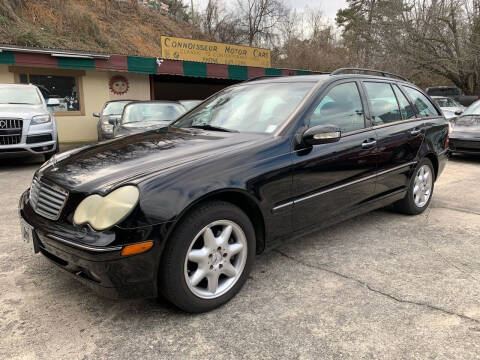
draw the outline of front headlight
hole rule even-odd
[[[113,133],[113,127],[114,129],[113,125],[109,124],[102,124],[102,126],[101,127],[103,132],[108,133]]]
[[[129,185],[118,188],[104,197],[96,194],[87,197],[77,206],[73,218],[74,224],[79,225],[89,223],[93,229],[100,231],[107,229],[122,221],[128,216],[138,203],[139,195],[139,191],[137,187]]]
[[[47,114],[46,115],[42,115],[34,116],[32,119],[31,124],[34,125],[40,124],[47,123],[51,121],[51,116]]]

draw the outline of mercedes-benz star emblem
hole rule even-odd
[[[2,120],[0,120],[0,128],[5,128],[7,125],[6,121]]]

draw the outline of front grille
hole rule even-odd
[[[30,200],[32,208],[40,215],[52,220],[57,220],[59,217],[68,197],[68,192],[65,190],[55,185],[48,185],[34,177],[30,190]]]
[[[23,120],[19,119],[0,119],[0,145],[13,145],[21,143],[21,139],[23,124]]]

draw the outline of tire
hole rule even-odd
[[[178,224],[166,244],[159,270],[159,288],[164,297],[180,309],[192,313],[199,313],[213,310],[230,300],[243,286],[254,264],[256,242],[254,229],[249,218],[241,209],[230,203],[221,201],[213,201],[201,205],[185,216]]]
[[[394,204],[394,208],[399,212],[410,215],[417,215],[423,213],[428,207],[432,198],[434,189],[435,179],[435,174],[432,162],[427,158],[423,158],[417,165],[414,170],[408,186],[408,191],[404,198]],[[421,169],[428,170],[428,179],[425,178],[426,174],[425,170],[422,182],[420,179],[421,173]],[[416,190],[416,185],[420,185],[420,189]],[[426,196],[422,201],[422,194]],[[428,195],[426,194],[428,189]]]

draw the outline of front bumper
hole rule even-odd
[[[34,212],[28,201],[28,190],[22,194],[19,205],[20,216],[33,228],[34,247],[47,258],[100,295],[110,298],[157,297],[157,277],[160,255],[160,242],[153,237],[153,228],[147,228],[129,231],[118,229],[107,232],[83,231],[70,226],[46,219]],[[130,256],[121,256],[121,250],[126,244],[145,241],[154,239],[154,245],[148,252]]]
[[[18,135],[18,129],[2,129],[1,131],[3,136],[7,136],[11,133],[13,137],[18,136],[19,138],[12,141],[4,141],[0,147],[0,158],[5,158],[31,155],[36,154],[42,154],[55,152],[58,148],[56,126],[53,121],[46,123],[32,125],[29,120],[22,120],[22,126],[21,135]]]

